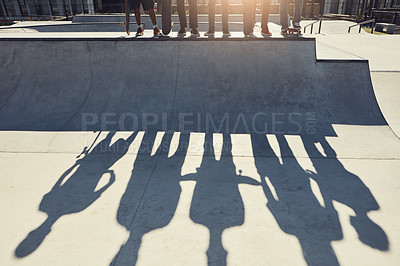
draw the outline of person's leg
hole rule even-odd
[[[162,35],[159,28],[157,24],[157,21],[155,13],[154,8],[155,5],[154,0],[140,0],[144,10],[149,12],[149,16],[153,25],[153,33],[155,37],[162,36]]]
[[[141,19],[140,8],[135,8],[134,10],[136,22],[138,27],[141,27]]]
[[[280,0],[280,23],[282,28],[287,28],[289,27],[288,22],[288,15],[287,11],[288,7],[288,1],[286,0]]]
[[[189,0],[189,25],[191,29],[196,29],[196,31],[198,27],[198,23],[197,6],[197,0]]]
[[[293,20],[293,24],[298,23],[300,23],[301,18],[302,4],[302,0],[295,0],[295,10]]]
[[[264,29],[268,28],[268,24],[270,11],[270,0],[263,0],[262,3],[262,13],[261,28]]]
[[[156,16],[155,13],[154,8],[150,8],[149,10],[148,8],[149,16],[151,19],[153,26],[153,34],[156,38],[157,37],[163,36],[163,35],[160,30],[157,24]]]
[[[152,8],[148,10],[150,18],[154,27],[155,26],[157,25],[156,15],[155,14],[154,8]]]
[[[177,0],[177,8],[180,24],[180,28],[182,29],[186,29],[187,25],[186,13],[185,8],[185,1],[183,0]]]
[[[229,31],[229,0],[221,0],[222,8],[222,29],[223,33],[228,33]]]
[[[255,0],[252,0],[252,4],[253,10],[252,8],[252,13],[254,24],[255,26],[256,22],[256,15],[257,11],[256,13],[257,3],[259,1]]]
[[[135,8],[134,10],[136,22],[137,22],[137,29],[136,36],[142,36],[144,34],[144,30],[141,23],[141,19],[140,8]]]
[[[132,8],[134,9],[135,19],[137,23],[137,25],[139,28],[141,24],[140,7],[140,0],[130,0],[129,2],[130,8]]]
[[[214,33],[215,31],[215,14],[216,4],[216,0],[209,0],[208,3],[208,7],[209,11],[208,15],[209,25],[209,33]]]

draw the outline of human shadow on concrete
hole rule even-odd
[[[53,187],[50,192],[45,195],[40,203],[39,210],[46,213],[48,217],[39,227],[29,233],[23,241],[18,246],[15,251],[15,256],[21,258],[28,256],[36,250],[50,232],[53,225],[58,219],[64,215],[81,212],[95,202],[114,182],[116,177],[111,167],[128,152],[129,147],[136,135],[135,132],[125,140],[121,138],[111,145],[112,138],[116,132],[110,132],[106,137],[95,146],[91,152],[84,151],[84,157],[76,161],[74,165],[64,172]],[[110,176],[107,184],[96,190],[100,180],[106,173]]]
[[[322,207],[313,193],[310,182],[309,174],[304,171],[293,154],[284,136],[282,135],[276,135],[281,153],[283,156],[281,163],[269,144],[265,135],[252,136],[253,150],[255,154],[262,154],[265,156],[255,156],[255,162],[257,170],[261,177],[263,190],[268,201],[267,206],[277,222],[282,231],[297,238],[301,246],[304,258],[308,265],[340,265],[331,244],[331,241],[340,240],[343,236],[337,211],[330,205]]]
[[[156,134],[146,132],[144,137],[137,157],[135,161],[131,177],[124,194],[121,199],[117,214],[117,221],[128,230],[130,234],[128,239],[120,248],[110,265],[135,265],[138,259],[138,254],[142,241],[144,235],[154,230],[167,226],[173,218],[177,207],[181,192],[181,188],[179,182],[182,181],[181,170],[185,156],[189,141],[189,134],[181,134],[177,150],[172,156],[168,157],[168,154],[173,134],[165,134],[154,155],[151,155]]]
[[[190,217],[194,222],[205,226],[209,229],[210,235],[210,241],[207,253],[208,265],[227,265],[227,251],[223,248],[222,237],[223,231],[228,228],[242,225],[244,221],[244,205],[237,185],[242,184],[259,185],[259,182],[249,177],[240,175],[242,170],[238,169],[239,174],[237,174],[232,155],[232,145],[229,133],[224,135],[222,150],[220,160],[216,160],[214,151],[212,134],[206,134],[204,148],[206,156],[204,156],[201,165],[194,174],[184,176],[184,179],[196,180],[196,184],[190,210]]]
[[[176,211],[181,193],[180,182],[191,180],[196,182],[190,210],[190,218],[196,223],[204,225],[210,230],[210,242],[207,254],[209,265],[225,265],[227,253],[223,246],[221,238],[225,229],[243,224],[244,218],[244,206],[238,188],[238,184],[242,183],[246,184],[259,185],[255,180],[236,173],[231,152],[231,144],[229,135],[225,135],[222,148],[221,159],[217,161],[214,153],[212,134],[207,134],[204,146],[204,154],[201,165],[195,173],[182,176],[181,171],[189,141],[189,134],[181,134],[177,151],[171,157],[167,156],[170,143],[171,135],[165,135],[163,140],[155,155],[151,156],[148,148],[142,149],[135,161],[130,181],[120,203],[117,216],[118,222],[126,228],[130,233],[129,239],[124,243],[110,265],[136,265],[138,258],[138,253],[142,243],[143,236],[152,231],[167,226],[171,221]],[[155,136],[146,132],[147,136],[142,143],[145,147],[152,147],[147,143],[153,143]],[[139,188],[148,187],[145,192]]]
[[[324,137],[317,138],[310,135],[303,135],[302,139],[305,149],[312,161],[316,173],[309,171],[310,177],[318,183],[325,202],[325,206],[332,206],[333,201],[339,202],[351,208],[355,212],[355,216],[350,217],[351,224],[357,232],[360,241],[373,248],[384,251],[389,249],[389,242],[386,234],[382,228],[371,220],[368,216],[368,212],[379,209],[379,205],[369,189],[358,176],[346,170],[342,164],[338,159],[336,153]],[[316,146],[317,143],[320,143],[324,153],[318,150]]]
[[[301,167],[292,152],[285,137],[281,135],[276,135],[282,159],[282,163],[269,144],[267,138],[262,135],[252,135],[252,142],[254,154],[262,156],[254,156],[257,170],[261,177],[263,190],[268,201],[267,206],[273,215],[281,229],[286,233],[297,237],[302,248],[304,258],[308,265],[340,265],[330,242],[343,239],[342,227],[338,218],[338,214],[333,205],[333,200],[344,204],[353,209],[356,215],[350,218],[351,223],[358,233],[360,241],[369,246],[381,250],[388,250],[389,246],[388,239],[383,229],[368,218],[367,213],[372,210],[378,210],[379,206],[368,187],[362,182],[360,178],[346,170],[336,156],[335,152],[324,137],[305,135],[301,136],[305,148],[317,173],[306,171]],[[315,180],[319,187],[323,198],[323,204],[319,203],[311,188],[310,179]],[[320,152],[315,145],[318,141],[323,148],[325,155]]]

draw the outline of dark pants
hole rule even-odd
[[[189,20],[190,28],[196,28],[198,27],[197,10],[197,0],[189,0]],[[186,17],[185,4],[184,0],[177,0],[177,7],[180,23],[180,27],[182,28],[186,28],[187,26],[187,21]]]
[[[224,32],[228,32],[229,30],[228,20],[229,16],[229,0],[221,0],[222,8],[222,31]],[[216,0],[209,0],[208,4],[209,8],[209,12],[208,16],[209,20],[209,31],[211,32],[215,32],[215,8]]]
[[[282,27],[283,28],[287,28],[289,27],[288,22],[289,24],[288,17],[288,0],[280,0],[280,23]],[[300,22],[301,18],[302,0],[295,0],[295,11],[293,19],[293,23]]]
[[[267,27],[268,25],[270,10],[270,0],[263,0],[262,3],[262,11],[261,28],[263,29]]]

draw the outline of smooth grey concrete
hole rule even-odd
[[[375,72],[371,73],[373,84],[378,101],[385,118],[393,131],[394,131],[400,139],[400,110],[399,106],[400,98],[400,69],[399,72]]]
[[[218,125],[227,119],[221,131],[235,133],[248,133],[260,131],[271,133],[277,132],[297,134],[307,129],[307,118],[310,113],[316,116],[317,123],[315,127],[319,135],[335,135],[331,124],[385,125],[373,93],[366,61],[317,61],[315,57],[315,43],[313,39],[257,41],[232,40],[162,41],[46,41],[3,41],[4,47],[2,59],[5,63],[0,73],[5,82],[2,87],[3,98],[1,104],[0,120],[2,130],[82,130],[82,122],[86,114],[101,117],[103,113],[111,113],[118,119],[127,112],[139,116],[139,126],[127,123],[102,127],[101,119],[85,130],[146,130],[141,114],[156,113],[160,121],[152,128],[210,132],[205,123],[207,114],[211,114]],[[196,123],[184,127],[180,121],[182,114],[191,114]],[[296,121],[275,128],[274,121],[276,114],[283,114],[282,119]],[[57,62],[39,60],[44,57],[51,58]],[[161,123],[162,115],[166,115],[166,125]],[[24,64],[25,60],[34,61],[35,65]],[[235,124],[242,117],[247,123]],[[290,53],[294,48],[302,52],[294,54]],[[150,79],[148,73],[157,73]],[[218,97],[219,103],[214,103],[214,97]],[[118,57],[118,64],[112,63]],[[28,90],[31,97],[25,97]],[[159,97],[151,97],[155,92]],[[154,64],[146,63],[151,61],[158,62]],[[141,56],[135,56],[140,50]]]
[[[0,265],[324,265],[397,265],[400,254],[399,203],[400,140],[393,133],[397,107],[396,73],[373,72],[371,84],[370,69],[385,61],[367,60],[357,54],[349,60],[316,60],[315,40],[290,41],[274,38],[270,40],[234,38],[228,41],[188,40],[140,40],[120,39],[111,33],[79,34],[51,33],[1,33],[0,70],[1,85],[0,126],[0,212]],[[226,111],[232,120],[241,111],[247,119],[259,111],[279,115],[266,134],[226,134],[235,131],[222,128],[223,134],[196,132],[182,133],[176,120],[181,112],[211,113],[221,121]],[[121,114],[127,112],[166,112],[173,131],[165,133],[157,127],[144,132],[75,131],[82,129],[79,116],[84,112]],[[317,134],[309,134],[306,119],[302,132],[293,132],[292,124],[285,120],[282,128],[281,114],[310,112],[317,112],[312,121]],[[329,55],[336,54],[345,37],[339,35],[324,52]],[[396,45],[390,41],[382,41],[388,49]],[[322,35],[317,35],[317,56]],[[42,41],[17,38],[43,37]],[[346,55],[351,42],[339,53]],[[265,120],[271,126],[271,116]]]
[[[0,27],[0,33],[21,32],[63,32],[67,33],[86,32],[124,32],[124,28],[119,25],[125,20],[124,16],[100,15],[85,15],[83,16],[75,16],[71,22],[67,21],[37,22],[38,21],[21,22],[5,27]],[[229,31],[243,31],[243,19],[241,14],[231,14],[229,17]],[[199,31],[208,31],[208,19],[207,15],[198,15],[198,27]],[[178,32],[180,28],[179,19],[177,15],[172,15],[172,32]],[[145,29],[152,29],[152,23],[148,15],[143,15],[141,18],[141,22],[145,24]],[[221,15],[216,15],[216,30],[221,32],[222,26],[222,20]],[[270,14],[270,23],[278,23],[279,19],[279,15]],[[133,15],[131,17],[132,30],[136,30],[136,21]],[[158,14],[157,19],[158,26],[162,28],[161,16]],[[256,15],[256,21],[261,22],[261,15]]]
[[[379,158],[367,158],[360,154],[342,158],[347,152],[361,152],[371,136],[364,133],[372,133],[374,137],[384,140],[393,139],[390,131],[384,136],[385,127],[367,126],[359,127],[343,125],[336,128],[340,137],[329,137],[319,145],[299,136],[268,135],[267,137],[236,134],[228,136],[193,133],[189,136],[181,134],[170,135],[126,132],[119,132],[108,140],[109,132],[89,133],[81,137],[74,132],[15,132],[21,147],[30,147],[29,151],[0,153],[2,212],[7,214],[1,221],[1,264],[23,265],[84,264],[109,265],[147,265],[151,264],[188,265],[225,264],[242,264],[259,265],[266,264],[303,265],[307,264],[374,265],[378,262],[395,266],[399,255],[398,202],[399,141],[395,141],[385,150],[395,152],[391,155],[383,153]],[[68,152],[40,152],[38,148],[56,145],[67,148],[72,144],[77,148]],[[37,148],[23,142],[31,140],[20,133],[51,138],[33,143]],[[51,231],[44,230],[46,226],[47,215],[57,218],[51,221]],[[139,150],[140,143],[145,147],[156,138],[159,145]],[[91,147],[86,156],[77,158],[84,146]],[[122,157],[122,149],[125,143],[129,141],[129,152]],[[105,187],[100,196],[94,200],[90,196]],[[370,152],[382,146],[373,144],[366,149]],[[15,135],[8,132],[1,132],[2,136]],[[90,186],[94,180],[97,184],[96,190]],[[178,147],[188,142],[188,148]],[[112,172],[116,180],[110,183]],[[166,148],[157,152],[157,147]],[[1,143],[8,143],[3,137]]]

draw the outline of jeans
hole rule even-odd
[[[197,10],[197,0],[189,0],[189,20],[190,28],[196,28],[198,27]],[[177,9],[180,22],[180,27],[182,28],[186,28],[187,26],[187,21],[186,17],[185,4],[184,0],[177,0]]]
[[[224,32],[228,32],[229,30],[228,20],[229,16],[229,0],[221,0],[222,10],[222,31]],[[215,32],[215,8],[216,0],[209,0],[208,4],[209,10],[208,18],[209,20],[209,32]]]
[[[280,0],[280,23],[282,27],[283,28],[287,28],[289,27],[288,20],[288,0]],[[295,10],[293,19],[293,23],[300,22],[301,18],[302,0],[295,0]]]
[[[268,25],[270,10],[270,0],[262,0],[262,10],[261,27],[263,29],[265,29]],[[256,7],[257,6],[253,7],[256,8]]]

